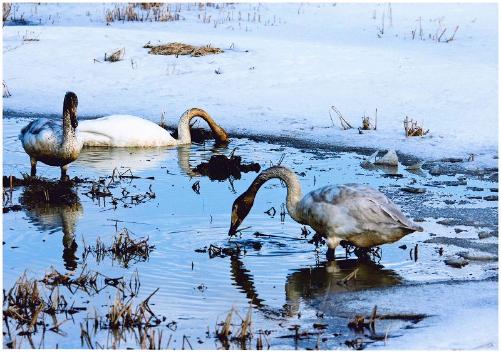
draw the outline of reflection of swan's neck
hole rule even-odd
[[[191,108],[184,113],[181,117],[178,124],[178,144],[187,144],[191,143],[190,125],[189,124],[191,120],[196,117],[199,117],[206,121],[215,137],[216,141],[220,142],[224,142],[228,140],[228,136],[225,130],[219,126],[209,114],[205,111],[201,109],[197,108]]]
[[[287,190],[286,207],[291,218],[300,223],[302,223],[301,216],[297,210],[297,206],[302,197],[301,185],[295,173],[289,169],[281,166],[274,166],[260,173],[250,186],[247,193],[254,199],[260,187],[267,181],[274,178],[277,178],[281,180],[286,184]]]
[[[176,147],[178,148],[178,164],[183,172],[187,175],[191,177],[198,176],[199,174],[193,171],[193,170],[190,164],[190,155],[191,147],[189,146],[182,146],[184,145]]]

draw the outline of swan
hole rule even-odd
[[[46,118],[40,118],[31,122],[21,130],[19,137],[26,152],[30,157],[31,165],[31,176],[36,176],[36,164],[39,161],[51,166],[59,166],[61,169],[61,180],[68,179],[66,174],[69,164],[77,159],[83,144],[77,138],[75,130],[78,126],[77,113],[78,100],[76,94],[72,92],[67,92],[64,98],[62,124]]]
[[[199,108],[193,108],[186,111],[181,117],[178,124],[178,140],[171,136],[169,132],[157,124],[149,120],[135,116],[127,115],[113,115],[91,120],[81,121],[78,130],[78,134],[84,146],[95,147],[148,147],[171,146],[183,145],[191,143],[191,138],[189,122],[195,117],[199,117],[206,121],[214,134],[216,141],[221,142],[225,142],[229,139],[225,130],[219,126],[207,112]]]
[[[311,226],[317,233],[326,237],[328,248],[327,257],[330,259],[334,258],[334,251],[343,239],[358,247],[367,248],[394,242],[407,234],[424,229],[405,217],[398,207],[382,193],[368,186],[353,184],[349,184],[337,186],[327,186],[314,190],[303,197],[299,180],[294,172],[284,166],[274,166],[260,173],[245,192],[238,197],[233,203],[229,236],[236,234],[237,229],[252,208],[255,197],[259,189],[266,181],[276,178],[281,179],[287,187],[286,207],[291,218],[297,222]]]

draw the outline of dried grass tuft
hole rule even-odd
[[[418,122],[411,119],[407,116],[406,117],[403,123],[404,123],[404,128],[406,137],[418,136],[422,136],[426,135],[429,131],[430,130],[424,130],[424,129],[423,125],[419,125]]]
[[[199,47],[191,45],[178,42],[172,42],[172,43],[157,45],[153,45],[149,43],[146,44],[142,47],[150,49],[149,54],[158,55],[175,55],[176,57],[180,55],[189,55],[193,57],[198,57],[208,55],[219,54],[224,52],[222,49],[208,45]]]
[[[104,60],[107,61],[111,62],[115,62],[123,60],[125,53],[125,48],[121,48],[111,53],[105,53]]]

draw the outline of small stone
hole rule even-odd
[[[393,150],[388,150],[388,152],[382,157],[375,162],[375,164],[379,165],[398,166],[398,157],[395,151]]]
[[[465,189],[473,191],[483,191],[484,189],[485,188],[477,187],[468,187]]]
[[[425,219],[420,217],[417,217],[413,219],[415,223],[416,222],[425,222]]]
[[[498,201],[498,196],[496,195],[489,195],[482,198],[485,200],[488,201]]]
[[[479,240],[480,239],[484,239],[497,236],[496,235],[496,232],[492,232],[482,231],[478,233]]]
[[[491,193],[492,192],[496,192],[497,193],[498,192],[498,188],[490,188]]]
[[[404,244],[404,245],[399,246],[399,248],[404,250],[407,249],[407,245]]]
[[[410,193],[418,194],[422,194],[426,192],[426,189],[424,188],[406,187],[402,187],[400,190]]]
[[[461,268],[469,264],[469,261],[465,260],[466,259],[452,258],[448,258],[444,260],[444,263],[449,266],[456,268]]]
[[[456,234],[463,232],[464,232],[467,230],[456,228],[454,229]]]

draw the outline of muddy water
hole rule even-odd
[[[211,142],[176,148],[134,149],[86,149],[68,171],[71,176],[94,179],[110,176],[115,168],[141,178],[118,180],[112,184],[114,195],[141,195],[152,191],[156,197],[133,203],[126,197],[115,205],[109,199],[94,199],[87,194],[92,185],[82,184],[74,188],[74,200],[71,204],[31,205],[25,209],[4,214],[3,263],[4,288],[9,289],[25,270],[30,278],[41,279],[51,266],[63,273],[70,271],[79,274],[83,267],[113,278],[122,277],[128,280],[137,270],[141,285],[138,299],[144,299],[158,288],[150,302],[155,314],[166,318],[157,328],[163,331],[163,346],[170,337],[169,348],[188,347],[183,335],[194,348],[218,348],[222,344],[214,335],[216,324],[224,320],[230,309],[235,308],[243,318],[252,302],[254,332],[268,330],[262,340],[273,348],[348,348],[352,340],[359,339],[355,344],[382,346],[381,332],[371,335],[350,330],[346,324],[357,314],[369,315],[372,307],[379,304],[383,313],[416,313],[435,316],[418,322],[394,320],[390,334],[386,332],[386,348],[405,340],[408,329],[424,330],[430,326],[441,327],[440,312],[415,303],[406,293],[411,286],[419,286],[429,297],[442,291],[444,286],[458,284],[457,295],[481,283],[486,293],[497,294],[497,282],[489,281],[498,275],[497,261],[472,261],[464,268],[453,268],[444,264],[444,258],[465,251],[493,257],[497,252],[497,237],[479,240],[478,232],[497,230],[497,202],[483,200],[483,196],[496,195],[497,182],[475,179],[462,179],[460,175],[431,177],[428,173],[411,173],[400,167],[397,171],[363,169],[360,164],[364,157],[356,153],[304,150],[234,138],[227,147],[214,147]],[[232,202],[251,182],[257,174],[252,172],[224,181],[213,181],[194,172],[194,167],[215,154],[229,155],[234,150],[244,163],[257,162],[263,169],[281,160],[298,174],[305,192],[323,185],[352,182],[369,184],[388,194],[413,218],[419,218],[426,232],[407,236],[397,243],[384,246],[379,263],[360,263],[352,256],[345,258],[345,250],[338,249],[338,261],[325,262],[325,246],[317,248],[308,242],[313,234],[302,235],[302,227],[287,216],[282,220],[280,214],[287,190],[277,181],[270,181],[261,190],[239,236],[230,240],[227,235]],[[80,340],[80,324],[97,313],[105,315],[116,294],[116,288],[106,285],[99,293],[89,294],[79,290],[74,295],[62,289],[66,300],[87,308],[59,327],[63,334],[47,331],[43,340],[40,332],[32,337],[35,346],[67,348],[87,348]],[[81,257],[84,245],[95,244],[98,237],[107,244],[124,227],[136,237],[148,237],[154,248],[148,260],[129,263],[127,267],[107,257],[98,262],[94,256]],[[16,136],[27,120],[8,118],[4,120],[4,175],[19,175],[29,172],[29,160]],[[242,249],[232,255],[209,257],[209,245]],[[114,341],[106,330],[97,330],[91,341],[110,348]],[[474,219],[476,224],[443,225],[435,223],[444,218],[463,218],[464,214]],[[468,244],[481,245],[474,248],[429,241],[440,237],[462,239]],[[26,203],[26,188],[20,187],[12,191],[12,204]],[[49,178],[58,178],[59,170],[39,164],[39,175]],[[118,348],[138,347],[132,333],[115,343]],[[425,194],[410,194],[399,188],[409,186],[426,188]],[[358,268],[356,280],[344,284],[338,282]],[[22,347],[31,347],[27,337],[16,336],[16,343]],[[384,293],[397,298],[398,304],[383,302]],[[410,252],[417,244],[419,248],[417,260]],[[387,172],[403,174],[400,178],[389,177]],[[247,348],[256,348],[256,335]],[[5,335],[4,346],[15,336]],[[297,338],[293,325],[299,325]],[[491,310],[498,312],[496,301]],[[273,207],[277,212],[264,213]]]

